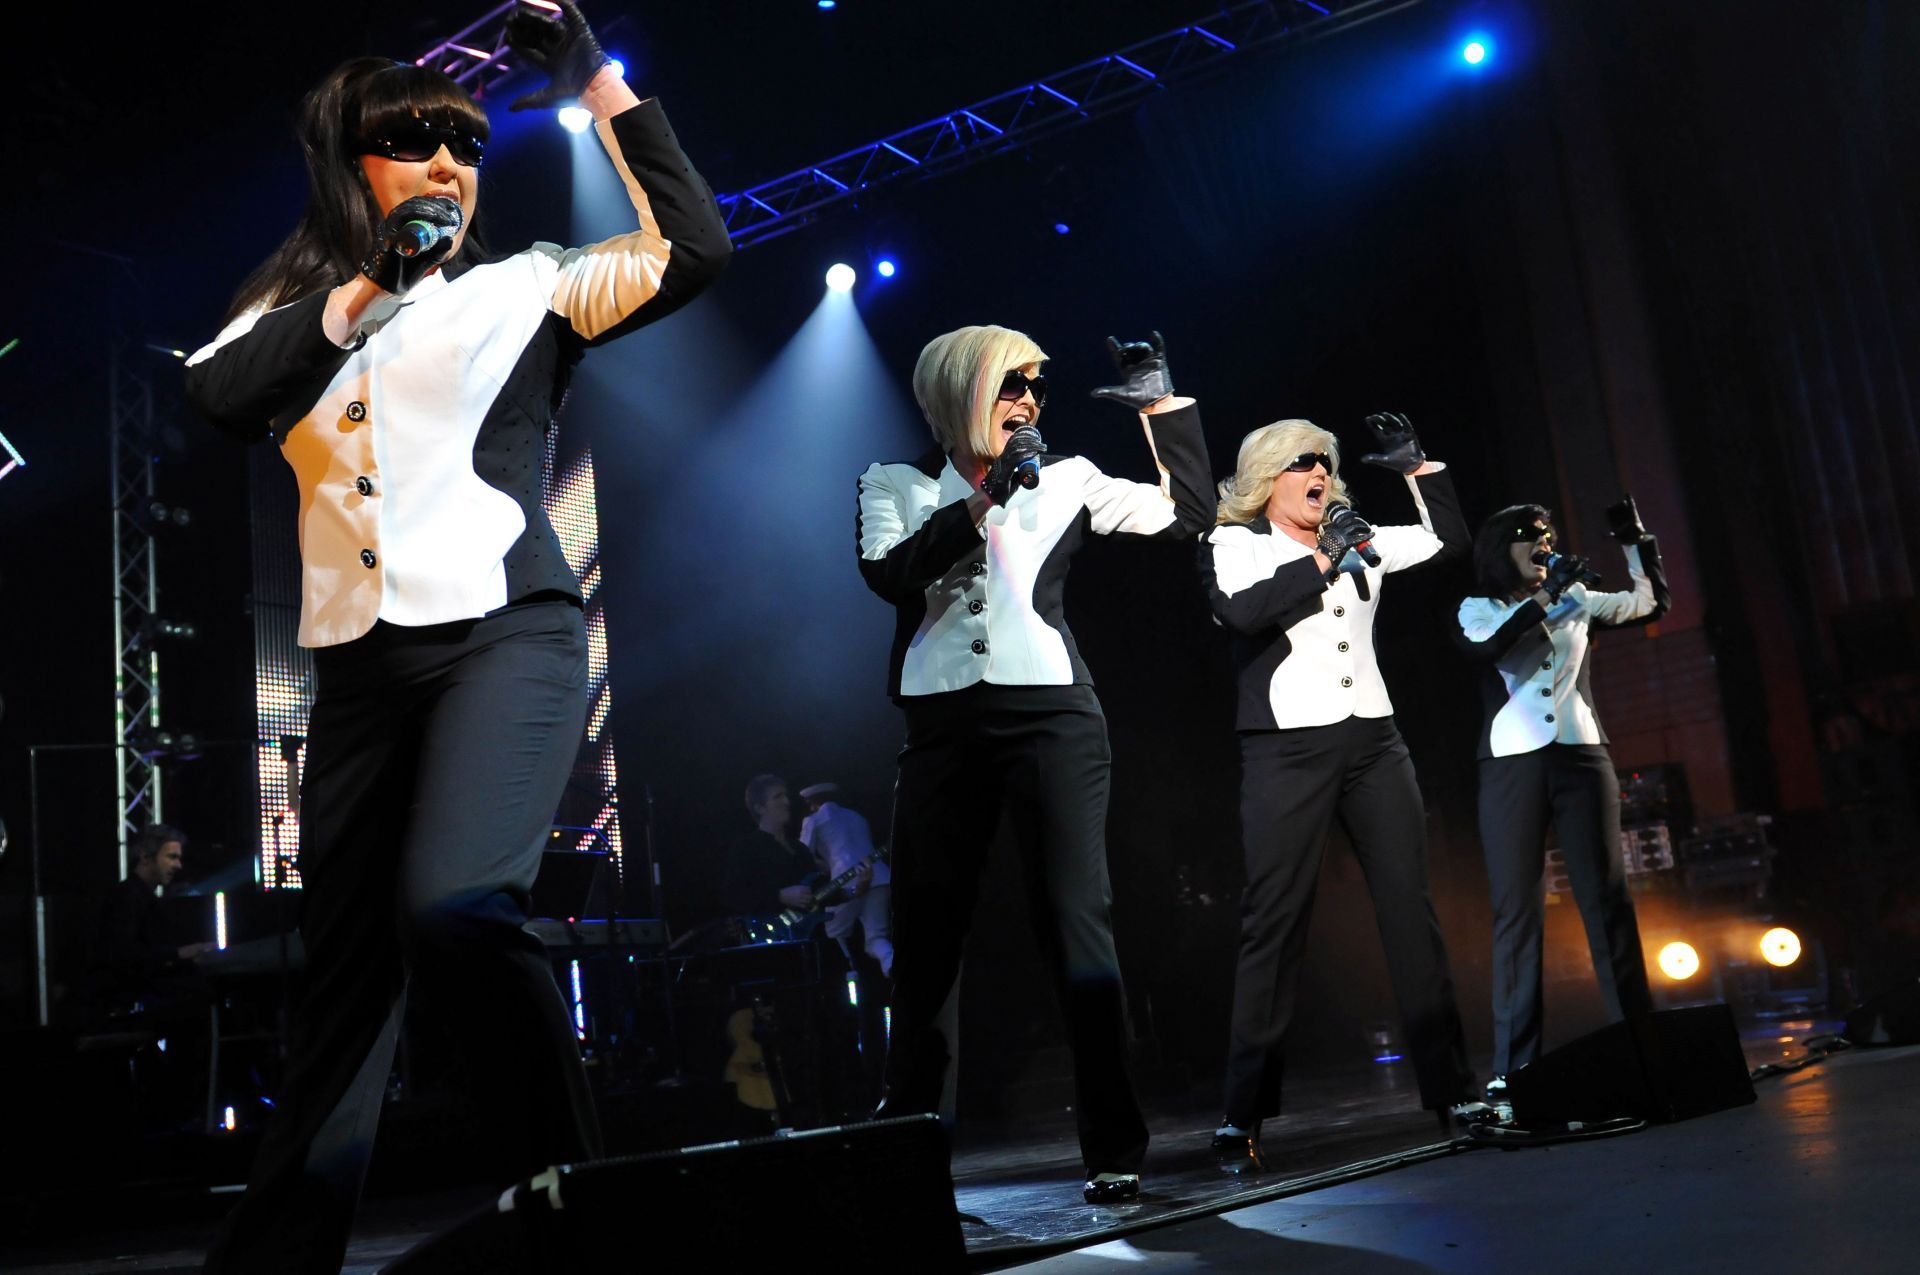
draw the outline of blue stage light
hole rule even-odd
[[[1070,233],[1070,226],[1064,222],[1056,222],[1053,228],[1056,234],[1064,236]]]
[[[851,290],[856,280],[856,274],[852,267],[844,263],[836,263],[827,270],[825,281],[828,288],[838,292],[846,292]]]
[[[569,132],[577,134],[583,133],[593,127],[594,120],[591,111],[579,106],[568,106],[559,109],[557,113],[559,121]]]
[[[623,60],[617,57],[610,59],[610,65],[616,77],[624,79],[626,74],[626,69]]]
[[[891,259],[882,258],[877,262],[875,267],[876,271],[881,277],[890,279],[895,276],[897,267]]]
[[[817,0],[817,7],[822,10],[831,10],[836,8],[836,0]]]
[[[1471,66],[1481,66],[1492,57],[1492,46],[1484,37],[1477,37],[1470,40],[1461,47],[1461,58]]]

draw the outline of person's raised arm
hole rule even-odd
[[[1109,335],[1107,346],[1121,378],[1120,383],[1095,389],[1091,396],[1131,408],[1138,416],[1159,476],[1157,484],[1138,483],[1097,474],[1085,495],[1094,533],[1135,535],[1187,540],[1201,535],[1213,524],[1212,473],[1198,408],[1194,398],[1175,395],[1168,367],[1164,340],[1156,330],[1146,342],[1122,342]]]
[[[638,229],[594,244],[565,249],[551,244],[535,245],[535,264],[548,306],[588,345],[599,345],[669,315],[692,300],[718,277],[733,252],[724,221],[711,190],[684,155],[657,99],[641,100],[616,73],[572,0],[557,0],[562,16],[548,19],[520,10],[508,21],[508,41],[524,58],[550,75],[549,85],[512,103],[512,109],[543,108],[573,97],[594,115],[597,133],[625,187],[637,215]]]

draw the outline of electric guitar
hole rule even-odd
[[[826,909],[848,901],[846,890],[860,874],[872,864],[889,862],[890,848],[883,847],[816,889],[811,906],[805,909],[785,908],[770,924],[790,940],[805,941],[810,939],[823,918]],[[807,883],[823,874],[813,874]]]

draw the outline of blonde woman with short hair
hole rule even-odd
[[[1122,381],[1093,393],[1136,411],[1158,474],[1146,483],[1110,477],[1082,457],[1047,454],[1036,427],[1047,399],[1044,350],[1024,334],[1000,326],[961,327],[928,343],[914,368],[913,388],[936,445],[916,461],[871,466],[859,479],[858,552],[866,583],[897,609],[888,689],[907,714],[893,825],[894,995],[884,1111],[891,1115],[938,1110],[955,1053],[955,1025],[943,1011],[959,973],[961,953],[988,847],[1005,813],[1036,890],[1042,942],[1055,974],[1076,1062],[1076,1104],[1088,1202],[1111,1203],[1137,1198],[1147,1135],[1130,1074],[1123,994],[1111,928],[1105,836],[1110,757],[1103,713],[1062,614],[1063,583],[1072,555],[1090,535],[1190,539],[1211,524],[1210,471],[1195,400],[1174,396],[1162,340],[1109,344]]]
[[[1388,574],[1463,557],[1470,543],[1444,465],[1428,460],[1405,416],[1368,416],[1377,449],[1361,459],[1404,475],[1418,515],[1418,525],[1374,527],[1353,511],[1340,477],[1338,441],[1306,420],[1280,420],[1245,437],[1233,477],[1219,486],[1218,524],[1201,547],[1201,569],[1213,612],[1232,637],[1238,680],[1237,724],[1242,754],[1241,819],[1247,881],[1233,1003],[1224,1118],[1212,1141],[1218,1163],[1232,1173],[1265,1169],[1261,1123],[1279,1114],[1283,1040],[1291,1018],[1314,892],[1330,826],[1337,817],[1346,829],[1369,886],[1424,1105],[1440,1112],[1443,1125],[1487,1113],[1476,1102],[1445,947],[1428,888],[1423,806],[1409,754],[1397,730],[1371,642],[1375,605]]]

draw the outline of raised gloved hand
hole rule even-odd
[[[1587,559],[1571,553],[1550,555],[1547,560],[1547,576],[1541,587],[1550,600],[1557,603],[1563,593],[1572,583],[1586,579],[1591,573]]]
[[[1091,392],[1093,397],[1117,402],[1141,412],[1174,393],[1167,362],[1164,340],[1159,331],[1153,331],[1148,341],[1121,342],[1112,336],[1107,337],[1108,350],[1123,380],[1123,384],[1100,387]]]
[[[416,196],[397,204],[378,227],[375,244],[361,264],[360,272],[388,293],[403,294],[450,255],[464,216],[459,202],[446,196]]]
[[[1013,431],[999,456],[981,479],[980,488],[994,505],[1006,505],[1016,487],[1031,489],[1039,485],[1040,461],[1046,448],[1036,426],[1025,424]]]
[[[1610,534],[1614,540],[1625,545],[1641,545],[1653,539],[1642,523],[1631,495],[1626,495],[1617,503],[1606,508]]]
[[[1427,461],[1413,426],[1404,414],[1382,413],[1367,416],[1364,421],[1372,433],[1376,450],[1361,457],[1362,462],[1393,470],[1404,475],[1411,474]]]
[[[555,0],[562,12],[555,18],[541,17],[522,8],[515,11],[507,21],[505,32],[507,44],[528,64],[544,72],[550,81],[545,87],[511,102],[510,111],[544,108],[579,97],[602,66],[611,61],[597,41],[574,0]]]

